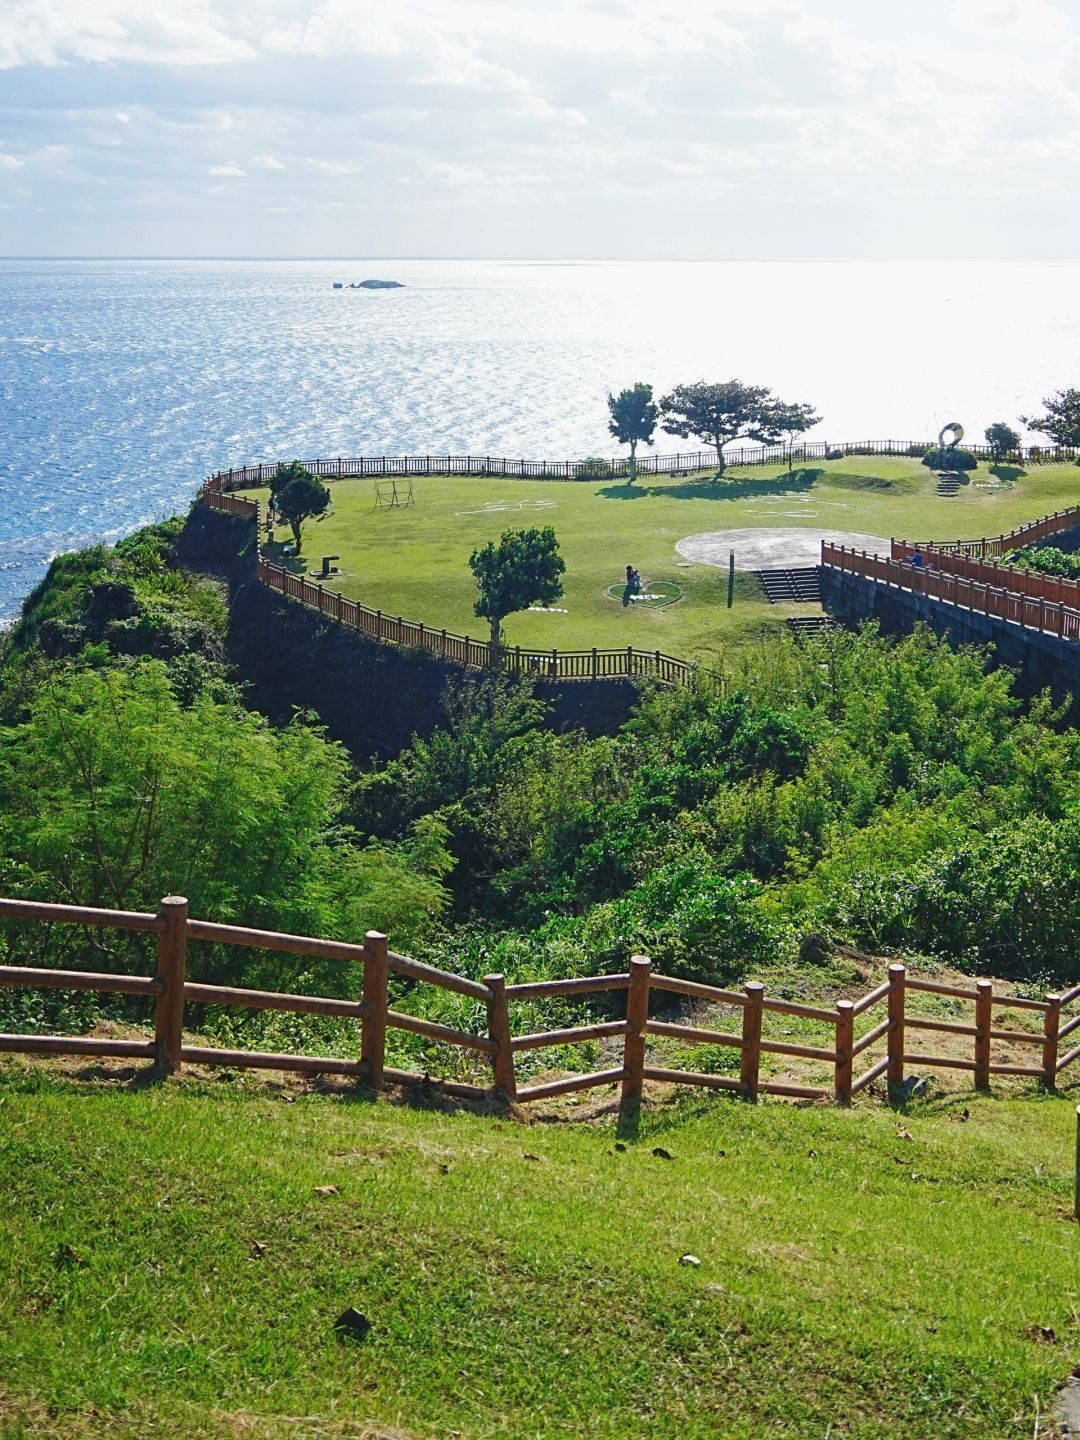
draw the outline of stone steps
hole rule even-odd
[[[799,640],[829,632],[839,628],[836,621],[827,615],[790,617],[784,621],[789,630]]]
[[[821,596],[818,570],[816,566],[807,568],[793,568],[760,570],[755,572],[769,603],[811,603],[820,604]]]

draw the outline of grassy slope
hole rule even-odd
[[[378,1436],[651,1437],[1003,1437],[1033,1434],[1036,1399],[1043,1408],[1078,1358],[1079,1237],[1068,1213],[1074,1105],[1065,1099],[953,1097],[899,1117],[876,1102],[841,1111],[699,1099],[646,1112],[639,1137],[617,1153],[613,1123],[534,1125],[301,1093],[294,1100],[255,1081],[206,1084],[192,1080],[141,1093],[105,1080],[70,1082],[47,1066],[10,1061],[0,1075],[0,1432],[6,1436],[316,1436]],[[335,1341],[331,1322],[350,1303],[376,1322],[363,1345]],[[1056,1345],[1030,1339],[1030,1326],[1053,1327]]]
[[[633,644],[689,658],[715,657],[800,609],[767,605],[753,579],[741,580],[734,610],[726,610],[726,573],[713,567],[678,568],[675,541],[696,532],[763,525],[798,526],[920,538],[995,535],[1019,523],[1080,500],[1080,470],[1075,466],[1034,468],[1013,486],[1002,489],[982,467],[957,497],[945,500],[934,493],[934,477],[915,460],[851,456],[836,462],[821,462],[821,479],[793,486],[779,466],[728,472],[723,483],[649,476],[633,488],[617,482],[573,483],[419,477],[414,480],[416,504],[408,509],[373,511],[373,481],[344,481],[333,485],[336,514],[305,527],[305,551],[312,567],[324,553],[340,554],[343,574],[334,586],[371,606],[458,632],[483,636],[485,627],[472,613],[475,591],[467,563],[469,552],[506,529],[551,524],[567,562],[565,614],[521,614],[510,617],[504,628],[512,644],[566,649]],[[648,579],[673,579],[685,587],[685,599],[668,608],[626,611],[605,593],[630,562]],[[856,489],[827,483],[831,474],[875,476],[894,482],[895,490]],[[478,513],[485,504],[505,502],[510,508],[493,514]]]

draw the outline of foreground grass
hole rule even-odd
[[[4,1436],[296,1436],[627,1437],[1001,1437],[1032,1434],[1036,1415],[1077,1360],[1080,1232],[1069,1216],[1074,1098],[946,1099],[899,1116],[873,1101],[852,1111],[693,1099],[645,1112],[639,1134],[619,1150],[612,1118],[521,1127],[508,1120],[270,1089],[254,1081],[180,1082],[150,1092],[100,1080],[68,1081],[47,1066],[10,1062],[0,1069],[0,1428]],[[333,1319],[352,1304],[374,1321],[362,1344],[334,1339]]]
[[[523,613],[509,617],[504,628],[511,644],[566,649],[632,645],[711,661],[781,625],[785,616],[806,608],[769,605],[753,577],[740,577],[734,608],[727,610],[727,576],[722,568],[680,565],[675,542],[697,532],[754,526],[803,527],[889,536],[952,538],[993,534],[1080,500],[1080,468],[1068,465],[1002,470],[1007,482],[981,466],[953,499],[935,495],[936,478],[915,459],[849,456],[788,475],[782,467],[731,469],[718,484],[712,477],[643,476],[633,487],[619,481],[564,482],[445,477],[414,477],[415,505],[408,509],[374,510],[374,481],[348,480],[333,483],[335,513],[304,527],[305,564],[294,562],[296,570],[317,567],[322,554],[339,554],[342,574],[331,586],[378,609],[483,638],[486,626],[474,616],[475,585],[467,563],[470,552],[507,529],[552,524],[567,564],[564,598],[557,613]],[[625,609],[606,592],[633,563],[647,580],[673,580],[684,589],[683,599],[668,607]]]

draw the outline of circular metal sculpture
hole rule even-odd
[[[955,448],[964,437],[964,427],[958,422],[948,422],[941,429],[938,436],[939,446],[943,448]]]

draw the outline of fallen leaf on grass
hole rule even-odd
[[[626,1153],[627,1147],[625,1143],[621,1142],[616,1142],[613,1149],[618,1153]]]
[[[265,1255],[267,1248],[267,1244],[252,1240],[251,1245],[252,1255],[256,1258],[260,1258]]]
[[[326,1196],[339,1194],[340,1190],[338,1186],[331,1184],[314,1187],[314,1193]]]
[[[898,1138],[905,1140],[913,1140],[914,1138],[910,1132],[902,1126],[898,1128],[897,1133]]]
[[[525,1152],[523,1158],[528,1161],[539,1161],[541,1157],[537,1155],[531,1153]]]
[[[662,1147],[653,1147],[651,1154],[655,1157],[670,1161],[674,1159],[673,1155],[668,1151]]]
[[[685,1266],[697,1267],[701,1265],[700,1258],[692,1254],[688,1253],[681,1256],[679,1260],[679,1264]]]

